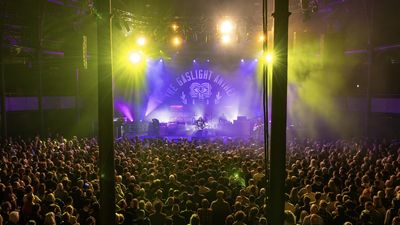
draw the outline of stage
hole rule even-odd
[[[150,122],[146,121],[126,121],[116,120],[115,124],[116,139],[125,138],[131,139],[137,137],[141,139],[149,138],[178,139],[184,138],[190,140],[196,140],[233,139],[257,139],[262,140],[263,130],[263,126],[260,126],[260,120],[250,119],[244,117],[239,117],[232,122],[226,120],[222,120],[215,124],[209,123],[200,119],[190,123],[179,122],[159,123],[158,119],[154,119]]]

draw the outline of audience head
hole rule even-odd
[[[284,213],[284,225],[296,225],[296,218],[294,214],[290,211],[289,210],[285,210]]]
[[[209,212],[210,202],[229,204],[234,213],[226,218],[226,224],[233,224],[235,219],[239,221],[254,220],[263,215],[264,211],[259,215],[259,209],[265,210],[264,165],[261,145],[231,140],[226,142],[212,141],[205,143],[185,141],[145,140],[119,140],[115,144],[115,152],[117,196],[118,211],[135,210],[139,215],[166,212],[177,216],[185,207],[189,214],[199,208],[200,212]],[[399,163],[400,143],[378,144],[358,141],[316,142],[309,140],[289,143],[287,175],[287,189],[290,193],[285,193],[285,201],[301,206],[300,221],[310,212],[309,218],[312,225],[320,224],[321,220],[316,214],[326,212],[344,216],[348,213],[365,221],[372,220],[374,210],[381,211],[389,208],[394,212],[398,212],[400,208]],[[85,221],[80,221],[81,225],[96,224],[100,207],[97,198],[99,191],[99,180],[96,160],[99,154],[96,140],[75,138],[70,140],[64,138],[46,139],[37,138],[31,142],[19,140],[7,140],[11,147],[4,150],[1,172],[0,190],[4,195],[4,201],[0,202],[2,215],[8,215],[5,222],[12,221],[19,221],[19,214],[14,209],[31,207],[32,215],[44,215],[45,224],[53,224],[60,219],[75,225],[77,213],[82,210],[93,213],[92,217]],[[228,178],[232,168],[239,169],[245,182],[238,182]],[[285,224],[292,224],[291,214],[285,211]],[[365,211],[356,210],[357,204],[364,207]],[[394,217],[392,223],[397,225],[398,217]],[[116,217],[120,224],[122,218],[117,213]],[[263,216],[258,221],[263,224]],[[191,223],[196,224],[195,217]]]
[[[198,215],[197,214],[193,214],[190,219],[190,225],[200,225],[200,219]]]

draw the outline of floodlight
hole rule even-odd
[[[220,25],[220,32],[223,34],[228,34],[233,32],[234,28],[234,23],[230,20],[224,20]]]
[[[226,34],[222,36],[221,39],[222,43],[224,44],[228,44],[232,42],[232,37],[229,35]]]
[[[271,63],[273,60],[273,55],[270,53],[269,53],[265,56],[265,60],[269,63]]]
[[[172,40],[172,44],[176,47],[180,46],[182,44],[182,40],[179,36],[175,36]]]
[[[131,52],[129,55],[129,60],[132,64],[136,64],[140,62],[142,59],[142,54],[139,52]]]
[[[140,36],[140,38],[139,36],[136,42],[139,46],[144,46],[145,45],[147,41],[145,37],[144,36]]]

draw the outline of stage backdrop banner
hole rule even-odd
[[[175,80],[169,84],[165,93],[165,99],[169,102],[173,102],[177,104],[187,105],[190,104],[194,105],[197,104],[213,104],[218,105],[225,99],[234,97],[235,93],[235,88],[222,76],[216,73],[212,70],[204,69],[197,69],[193,70],[186,71],[175,78]]]
[[[146,88],[140,95],[140,101],[136,103],[135,98],[126,99],[122,97],[116,100],[120,107],[116,106],[116,110],[127,112],[126,108],[130,108],[133,119],[145,120],[150,121],[154,118],[158,119],[162,122],[184,121],[186,122],[192,120],[201,116],[211,120],[218,120],[218,118],[225,117],[230,121],[236,120],[238,116],[244,116],[250,118],[262,115],[262,93],[257,82],[256,69],[256,63],[254,61],[247,63],[242,63],[228,68],[222,65],[208,65],[194,64],[186,68],[180,65],[173,65],[161,62],[154,62],[148,65],[146,76]],[[122,93],[127,93],[123,90],[118,90]]]

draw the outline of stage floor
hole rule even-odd
[[[212,129],[206,129],[202,130],[196,130],[190,133],[182,135],[183,134],[176,135],[172,134],[160,135],[149,135],[146,133],[144,134],[126,133],[122,136],[117,139],[127,138],[130,139],[138,138],[142,140],[150,138],[153,139],[155,138],[166,139],[169,141],[179,140],[184,139],[191,141],[196,140],[219,140],[223,141],[239,139],[246,140],[253,138],[249,135],[230,135],[232,136],[226,135],[222,135]]]

